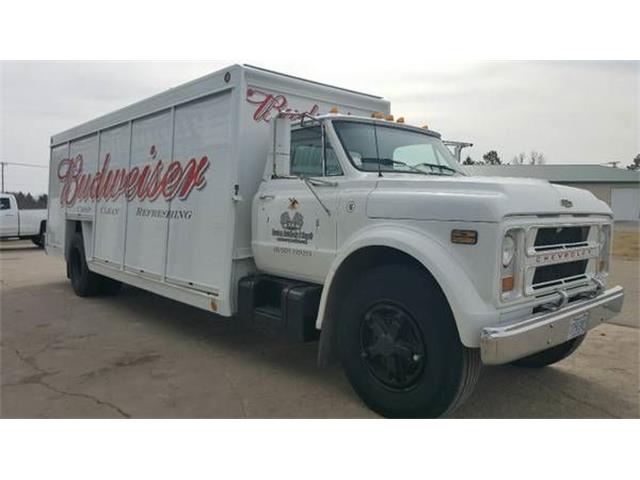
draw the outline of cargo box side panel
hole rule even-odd
[[[126,217],[127,209],[126,199],[123,189],[129,165],[130,145],[130,124],[126,123],[121,126],[102,131],[100,135],[100,162],[99,167],[101,182],[97,194],[94,257],[116,265],[121,266],[123,261]]]
[[[63,202],[66,206],[66,216],[70,219],[93,221],[94,211],[94,195],[91,187],[96,175],[98,160],[98,135],[96,134],[70,142],[69,161],[59,171],[62,184],[61,196]]]
[[[168,221],[167,213],[169,205],[165,195],[157,191],[157,178],[154,173],[158,167],[161,175],[167,173],[162,169],[169,168],[167,164],[172,154],[172,111],[169,109],[157,114],[134,121],[132,127],[131,154],[130,168],[127,177],[125,193],[127,204],[125,259],[125,268],[139,273],[160,278],[164,270],[166,236]],[[165,185],[165,190],[175,190],[174,181],[169,185]],[[176,182],[179,173],[176,167]]]
[[[67,167],[69,154],[69,144],[62,144],[51,149],[48,200],[48,213],[46,239],[47,248],[57,249],[59,253],[63,253],[65,242],[65,212],[66,208],[61,200],[62,183],[58,175],[62,175]]]
[[[234,115],[232,111],[232,90],[217,95],[177,107],[175,113],[174,158],[186,165],[199,165],[192,189],[181,196],[176,196],[171,202],[171,213],[169,223],[166,275],[167,281],[193,287],[204,291],[218,293],[223,297],[229,286],[234,222],[233,188],[234,180],[234,162],[231,157],[231,133]]]

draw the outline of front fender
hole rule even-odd
[[[486,325],[495,323],[497,312],[481,298],[471,280],[459,263],[443,245],[423,231],[395,224],[381,224],[361,230],[346,242],[332,264],[325,281],[318,312],[316,327],[321,330],[324,321],[327,304],[331,294],[331,288],[336,275],[344,261],[357,251],[367,247],[386,247],[395,249],[409,255],[422,264],[431,274],[438,283],[448,301],[454,316],[462,344],[470,348],[477,348],[480,344],[480,332]]]

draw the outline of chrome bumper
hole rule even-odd
[[[592,298],[574,302],[558,310],[537,314],[532,317],[507,324],[483,329],[481,336],[481,356],[483,363],[490,365],[503,364],[530,355],[566,342],[569,338],[574,320],[580,319],[586,332],[614,316],[621,311],[624,298],[624,289],[620,286],[616,286]]]

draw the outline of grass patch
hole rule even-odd
[[[636,231],[618,231],[614,232],[613,250],[612,254],[617,257],[621,257],[627,259],[634,259],[636,260],[640,258],[640,232]]]

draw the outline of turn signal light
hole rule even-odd
[[[502,278],[502,292],[504,293],[512,291],[514,288],[514,277],[512,276],[508,276],[510,277],[506,277]]]
[[[452,230],[451,235],[451,243],[461,244],[474,245],[477,243],[478,235],[477,231],[471,230]]]
[[[398,123],[405,123],[405,121],[404,117],[400,117],[395,121]]]

